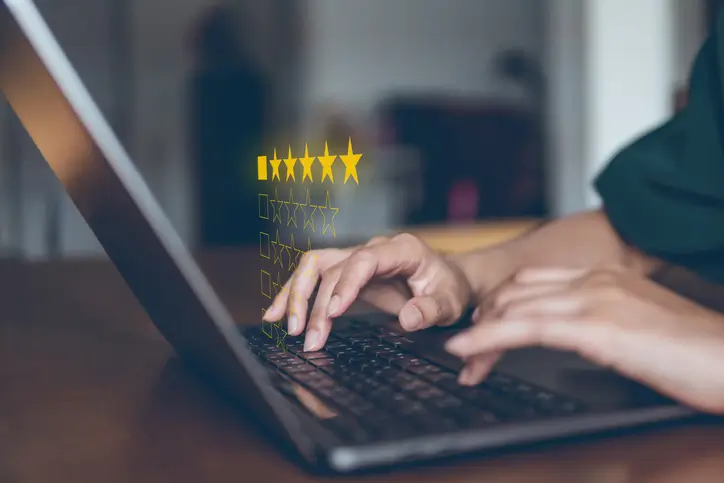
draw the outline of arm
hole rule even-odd
[[[625,243],[612,227],[603,211],[597,210],[562,218],[548,223],[533,231],[502,244],[454,256],[453,260],[466,275],[476,296],[476,303],[485,294],[523,267],[541,265],[553,265],[573,267],[586,267],[615,264],[625,266],[643,275],[649,275],[660,265],[659,261],[640,252]]]

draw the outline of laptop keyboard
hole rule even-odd
[[[494,370],[479,386],[467,387],[457,384],[457,373],[417,355],[414,342],[385,327],[368,324],[363,321],[354,321],[346,329],[332,332],[324,349],[314,352],[303,352],[303,337],[285,337],[285,347],[281,347],[256,327],[247,329],[246,334],[250,348],[260,359],[305,388],[340,415],[325,422],[342,439],[360,442],[492,426],[497,424],[572,415],[585,410],[582,403]]]

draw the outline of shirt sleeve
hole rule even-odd
[[[623,239],[647,253],[667,259],[683,260],[696,270],[704,255],[714,255],[721,261],[724,254],[724,152],[722,140],[724,133],[724,112],[722,100],[724,72],[724,26],[721,16],[716,27],[698,54],[690,78],[689,103],[683,111],[662,126],[647,134],[619,152],[596,178],[595,185],[611,223]]]

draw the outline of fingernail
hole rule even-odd
[[[400,320],[403,326],[409,329],[415,329],[419,327],[422,323],[422,315],[420,311],[415,305],[410,305],[405,307],[400,314]]]
[[[462,385],[470,385],[472,382],[473,372],[471,367],[466,365],[462,370],[460,374],[459,373],[458,383]]]
[[[336,312],[339,308],[340,304],[340,300],[339,296],[335,295],[331,298],[328,308],[328,316],[332,317],[337,315]]]
[[[305,338],[304,349],[305,352],[312,351],[316,350],[321,337],[321,334],[316,330],[309,330]]]
[[[479,306],[473,311],[473,312],[471,317],[473,321],[477,320],[480,315],[481,310]]]
[[[296,334],[299,329],[299,322],[298,317],[294,314],[292,314],[288,319],[288,332],[292,334]]]
[[[467,336],[463,335],[458,335],[448,340],[445,345],[446,350],[454,354],[460,355],[469,349],[470,345],[470,341]]]

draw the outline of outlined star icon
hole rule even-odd
[[[273,264],[276,265],[278,260],[280,266],[283,268],[282,256],[281,255],[282,251],[285,245],[280,242],[279,232],[277,229],[276,233],[276,237],[274,241],[270,241],[273,248],[274,257],[273,258]]]
[[[286,347],[285,342],[284,342],[288,334],[288,332],[282,327],[281,322],[277,328],[277,338],[276,347],[282,349],[282,351],[286,353]],[[281,332],[282,336],[280,337],[279,335]]]
[[[269,161],[272,166],[273,171],[272,174],[272,182],[275,178],[280,181],[281,181],[279,169],[281,162],[283,161],[277,158],[277,152],[275,147],[274,149],[274,154],[273,159],[269,160]]]
[[[346,155],[341,155],[339,156],[345,166],[345,174],[344,183],[346,184],[350,176],[351,176],[359,186],[359,182],[357,172],[357,165],[363,154],[355,154],[353,150],[351,137],[349,137],[348,151]]]
[[[292,257],[290,250],[290,246],[288,245],[281,245],[283,246],[282,250],[282,254],[285,252],[287,253],[287,258],[286,256],[287,262],[287,267],[291,263]],[[284,257],[282,256],[282,262]],[[282,268],[283,266],[283,261],[282,263]]]
[[[281,210],[283,203],[278,197],[278,193],[275,187],[274,199],[270,200],[270,204],[272,205],[273,216],[272,219],[272,223],[276,223],[277,218],[280,224],[282,224]]]
[[[286,166],[286,181],[288,182],[291,177],[293,181],[296,181],[294,168],[296,163],[297,159],[292,157],[291,145],[290,147],[289,145],[288,158],[283,160]]]
[[[282,202],[287,210],[287,226],[293,223],[294,227],[298,228],[296,216],[297,211],[300,207],[300,203],[295,202],[293,195],[293,188],[290,188],[289,201]],[[294,206],[293,212],[290,208],[290,204]]]
[[[294,257],[290,257],[288,269],[290,272],[296,270],[299,264],[303,251],[297,248],[295,242],[294,235],[292,232],[291,236],[291,240],[289,248],[291,248],[294,252]]]
[[[314,214],[317,210],[318,206],[311,204],[310,191],[311,190],[307,189],[306,197],[306,201],[304,204],[300,204],[304,217],[304,221],[303,230],[306,231],[308,226],[311,227],[311,230],[314,234],[315,228]]]
[[[324,182],[325,177],[329,178],[332,184],[334,181],[332,169],[332,166],[337,157],[336,155],[329,155],[328,142],[325,142],[325,149],[324,156],[319,156],[317,158],[322,166],[322,175],[321,182]]]
[[[324,206],[318,206],[323,217],[323,225],[322,234],[326,234],[327,230],[329,229],[334,237],[336,237],[336,234],[334,226],[334,219],[339,211],[339,208],[332,207],[330,200],[330,193],[328,189],[326,192],[326,201]],[[326,212],[328,209],[331,213],[331,223],[327,222],[328,218]]]
[[[298,158],[303,168],[302,181],[303,183],[305,179],[309,178],[310,183],[313,183],[312,173],[311,168],[315,158],[309,156],[308,149],[308,145],[305,145],[305,153],[303,158]]]
[[[277,274],[276,280],[272,282],[274,294],[275,294],[275,297],[284,292],[286,289],[285,285],[281,283],[281,279],[279,271]]]

